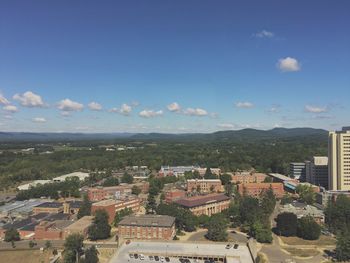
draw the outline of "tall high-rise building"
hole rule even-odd
[[[304,181],[306,176],[305,169],[306,167],[304,162],[293,162],[291,163],[290,164],[290,172],[289,174],[291,178],[293,178]]]
[[[329,190],[350,190],[350,127],[344,127],[341,131],[331,132],[329,133],[328,146],[329,168]]]
[[[306,182],[308,182],[315,185],[324,187],[328,190],[328,157],[314,156],[312,160],[313,161],[307,161],[305,162],[306,166]]]

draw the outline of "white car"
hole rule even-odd
[[[139,257],[140,260],[144,260],[145,258],[143,254],[140,254]]]

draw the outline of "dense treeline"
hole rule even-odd
[[[97,147],[95,142],[90,142],[91,148],[78,148],[66,151],[62,150],[47,154],[41,154],[36,151],[32,154],[22,154],[4,150],[0,156],[0,187],[8,187],[22,181],[51,178],[55,176],[81,169],[91,170],[120,169],[126,166],[141,165],[146,165],[155,170],[159,169],[161,165],[190,165],[195,164],[203,166],[219,167],[225,171],[230,171],[240,169],[247,169],[253,167],[260,172],[274,172],[287,173],[289,161],[302,161],[314,155],[327,155],[327,140],[297,137],[293,139],[264,140],[230,141],[231,140],[181,142],[163,141],[131,143],[126,145],[137,147],[133,150],[117,151],[113,152]]]

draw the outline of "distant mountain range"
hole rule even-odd
[[[322,139],[327,139],[328,131],[322,129],[304,128],[275,128],[270,130],[245,129],[239,130],[234,130],[220,131],[212,133],[192,133],[178,134],[156,133],[76,133],[42,133],[20,132],[0,132],[0,142],[29,141],[37,141],[41,142],[48,141],[71,141],[94,140],[110,140],[117,139],[145,141],[163,140],[178,141],[195,141],[199,140],[212,141],[217,140],[221,141],[228,140],[235,140],[242,141],[246,140],[250,141],[276,139],[285,139],[299,137]]]

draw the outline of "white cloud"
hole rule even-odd
[[[305,111],[311,113],[323,113],[328,111],[327,107],[321,107],[310,105],[306,105],[305,107]]]
[[[92,102],[88,104],[89,109],[95,111],[101,111],[102,109],[102,105],[96,102]]]
[[[301,68],[300,64],[297,60],[297,59],[290,57],[285,57],[287,58],[283,58],[278,61],[277,65],[280,70],[284,72],[295,72],[300,70]]]
[[[141,117],[145,118],[149,118],[163,115],[163,111],[161,110],[157,111],[151,110],[144,110],[140,112],[139,115]]]
[[[0,92],[0,104],[6,105],[10,104],[10,103]]]
[[[45,123],[47,120],[45,118],[41,117],[35,117],[37,118],[33,118],[32,121],[38,123]]]
[[[176,102],[174,102],[172,103],[168,105],[167,104],[167,109],[172,112],[179,112],[181,109],[180,105]]]
[[[44,107],[45,105],[40,95],[38,95],[30,91],[28,91],[22,94],[15,94],[13,97],[13,99],[19,101],[22,106],[29,107]]]
[[[4,115],[3,117],[6,119],[10,120],[14,118],[13,117],[12,115]]]
[[[269,110],[268,108],[268,112],[271,113],[279,113],[281,110],[281,106],[279,105],[273,105]]]
[[[208,112],[206,110],[199,108],[188,108],[183,111],[183,112],[185,115],[194,116],[204,116],[208,115]]]
[[[62,111],[60,114],[62,115],[60,116],[67,117],[71,115],[71,113],[67,111]]]
[[[234,129],[236,126],[234,124],[230,123],[224,123],[216,125],[220,128],[225,129]]]
[[[123,103],[119,111],[119,112],[124,115],[129,115],[131,113],[132,109],[132,107],[127,104],[124,103],[124,105]]]
[[[69,99],[65,99],[58,102],[58,109],[62,110],[63,111],[80,111],[84,108],[83,104],[76,102],[73,101]]]
[[[254,106],[254,104],[250,102],[239,102],[235,103],[235,106],[238,108],[253,108]]]
[[[115,107],[107,111],[114,113],[119,113],[125,116],[129,116],[132,111],[133,107],[134,106],[131,106],[125,103],[123,103],[120,108],[117,108]]]
[[[16,106],[12,105],[7,105],[3,107],[3,111],[4,110],[8,112],[14,113],[18,111],[18,108]]]
[[[259,32],[254,34],[255,37],[262,38],[272,38],[276,35],[273,32],[265,30],[263,30]]]

